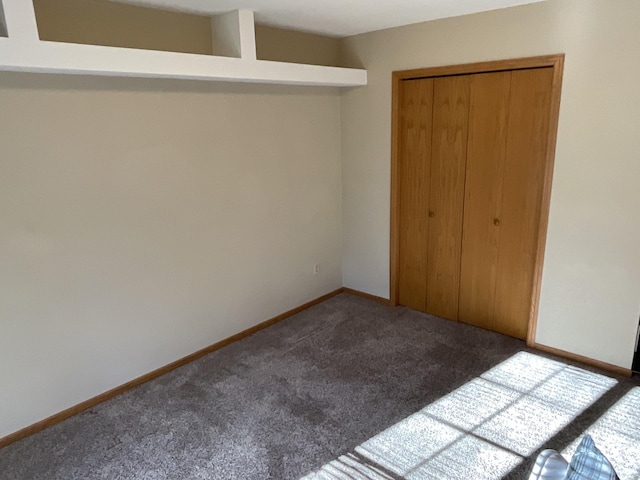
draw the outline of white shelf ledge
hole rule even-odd
[[[133,77],[147,77],[166,78],[301,85],[334,86],[338,87],[367,85],[367,71],[363,70],[226,57],[98,46],[49,42],[25,43],[8,38],[0,38],[0,70],[9,71]]]
[[[168,78],[219,81],[343,87],[367,85],[367,70],[257,60],[255,56],[255,41],[253,12],[242,10],[226,16],[228,48],[238,53],[240,57],[230,57],[203,55],[44,41],[39,41],[32,1],[27,0],[0,0],[3,7],[8,37],[0,37],[0,71],[34,72],[85,75]],[[235,20],[237,27],[233,29]]]

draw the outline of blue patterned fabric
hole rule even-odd
[[[546,449],[539,454],[537,458],[534,466],[530,475],[529,480],[564,480],[568,470],[569,464],[556,450]]]
[[[585,434],[571,460],[566,476],[566,480],[620,480],[612,466],[605,456],[599,451],[590,435]]]

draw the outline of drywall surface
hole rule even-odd
[[[157,80],[105,79],[0,73],[0,309],[0,437],[10,433],[342,286],[341,273],[341,241],[340,96],[336,91],[316,88],[213,84]],[[320,274],[314,275],[314,264],[321,264]]]
[[[120,3],[106,0],[34,0],[34,8],[38,23],[39,35],[42,40],[169,51],[212,55],[214,45],[210,18],[202,16]],[[332,66],[340,66],[340,40],[336,38],[256,24],[255,30],[258,59],[285,62]],[[2,15],[0,11],[0,36],[3,31]]]
[[[369,86],[344,91],[342,99],[343,199],[344,256],[343,277],[345,286],[388,298],[389,292],[389,234],[391,71],[397,70],[560,53],[566,56],[550,217],[536,342],[627,368],[631,367],[640,303],[640,187],[640,135],[640,89],[636,88],[640,70],[637,49],[640,44],[640,2],[629,0],[606,2],[599,0],[553,0],[546,2],[485,13],[424,23],[344,39],[344,63],[363,66],[368,69]]]
[[[257,55],[258,59],[276,61],[331,66],[340,66],[340,39],[336,38],[296,31],[282,29],[264,25],[255,25]]]
[[[125,4],[102,0],[33,0],[41,40],[88,44],[202,54],[212,54],[212,44],[211,19],[207,17]]]

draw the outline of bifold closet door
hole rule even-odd
[[[459,320],[519,338],[526,337],[531,306],[535,255],[547,145],[552,68],[533,69],[473,75],[471,81],[471,104],[469,120],[469,130],[459,305]]]
[[[503,178],[505,166],[507,129],[511,76],[511,71],[471,75],[466,183],[459,300],[459,320],[483,328],[492,329],[499,244],[499,220],[501,212]]]
[[[423,311],[449,319],[457,319],[463,208],[470,78],[465,75],[431,79],[421,79],[402,82],[401,95],[401,144],[399,168],[400,204],[399,227],[399,303]]]
[[[458,319],[458,302],[463,216],[464,190],[466,163],[470,76],[442,77],[434,79],[434,95],[430,186],[426,310],[430,314],[454,320]]]
[[[398,283],[399,303],[408,307],[422,311],[426,311],[427,267],[427,250],[429,221],[428,212],[431,159],[431,144],[433,97],[433,80],[428,79],[402,81],[400,93],[400,151],[398,168],[399,182],[399,260]]]
[[[494,316],[493,320],[494,330],[522,339],[526,338],[532,303],[535,262],[544,180],[544,169],[547,153],[553,72],[552,68],[539,68],[512,71],[507,143],[500,225],[500,246],[496,276]]]

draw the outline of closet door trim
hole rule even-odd
[[[526,340],[528,346],[535,346],[535,340],[543,262],[546,242],[553,171],[555,156],[564,59],[564,53],[544,56],[511,59],[476,63],[398,71],[392,72],[392,112],[391,165],[390,258],[390,305],[398,306],[399,246],[399,177],[398,167],[400,151],[400,85],[403,80],[515,70],[548,67],[553,68],[553,77],[551,93],[551,103],[549,113],[549,130],[547,144],[539,225],[536,246],[532,299]]]

